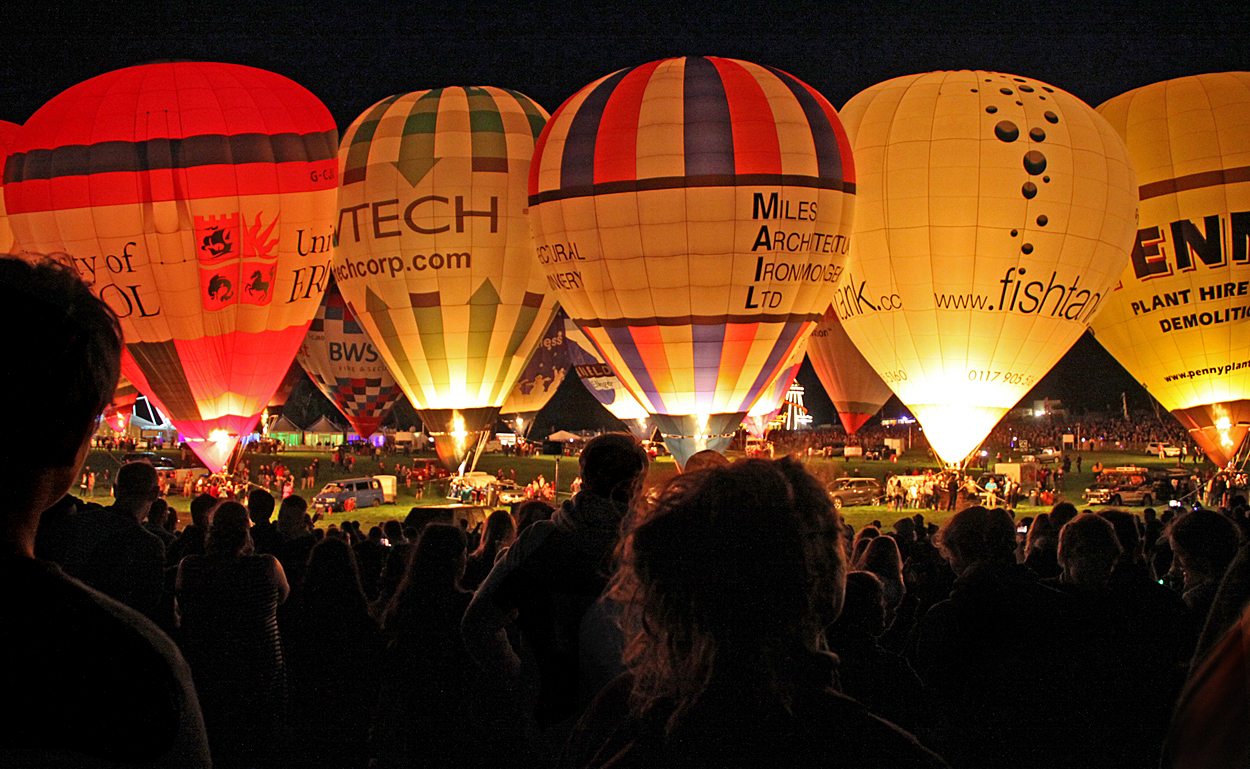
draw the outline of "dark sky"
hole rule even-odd
[[[78,82],[110,70],[158,59],[193,59],[239,63],[275,71],[301,83],[326,103],[342,130],[374,101],[391,94],[447,85],[494,85],[519,89],[551,111],[583,85],[620,68],[676,55],[721,55],[781,67],[812,85],[839,107],[862,89],[895,76],[941,69],[987,69],[1037,78],[1069,91],[1095,106],[1122,92],[1160,80],[1205,72],[1250,69],[1250,2],[1196,2],[937,2],[653,2],[459,3],[335,2],[160,2],[101,0],[89,3],[12,0],[0,15],[5,40],[0,49],[0,119],[22,123],[49,98]],[[1034,391],[1035,396],[1059,397],[1079,408],[1102,409],[1129,389],[1130,406],[1148,407],[1147,397],[1088,337]]]

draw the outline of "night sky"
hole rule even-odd
[[[1079,2],[976,3],[957,0],[926,4],[883,2],[667,2],[512,4],[469,3],[193,2],[169,3],[101,0],[89,3],[10,2],[2,14],[5,42],[0,49],[0,119],[21,123],[51,97],[78,82],[111,70],[160,59],[212,60],[260,67],[288,76],[312,91],[328,106],[342,130],[372,103],[388,95],[448,85],[492,85],[517,89],[552,111],[582,86],[617,69],[671,56],[714,55],[745,59],[787,70],[822,92],[836,107],[874,83],[901,75],[942,69],[985,69],[1033,77],[1069,91],[1094,106],[1125,91],[1157,81],[1206,72],[1250,69],[1250,2]],[[1087,334],[1026,399],[1059,398],[1078,410],[1115,408],[1126,391],[1130,407],[1150,408],[1145,392]],[[817,423],[833,421],[832,410],[808,364],[801,375]],[[558,397],[576,412],[593,404],[566,385]]]

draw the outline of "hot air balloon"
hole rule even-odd
[[[221,470],[240,437],[250,432],[289,367],[324,290],[334,218],[337,130],[327,108],[310,93],[284,76],[233,64],[175,62],[137,66],[102,75],[68,89],[43,106],[19,131],[6,165],[4,195],[18,248],[71,254],[81,277],[120,315],[126,343],[121,369],[127,378],[158,404],[210,469]]]
[[[797,376],[806,353],[810,337],[797,347],[775,380],[767,386],[757,402],[749,411],[742,424],[749,434],[758,439],[764,439],[768,426],[778,415],[786,402],[786,397]]]
[[[570,366],[565,334],[565,327],[568,321],[567,315],[558,309],[556,313],[513,389],[501,409],[501,414],[518,424],[524,433],[526,425],[532,426],[534,417],[550,400],[562,383]]]
[[[631,392],[654,417],[679,465],[698,450],[726,447],[748,411],[811,330],[828,301],[844,261],[853,209],[855,175],[850,149],[834,108],[815,90],[783,71],[733,59],[691,57],[665,60],[619,71],[589,84],[563,104],[545,128],[530,173],[530,216],[540,260],[564,307]]]
[[[860,175],[859,202],[849,261],[832,304],[855,346],[922,424],[931,446],[946,463],[960,463],[1084,332],[1126,265],[1135,227],[1135,181],[1123,142],[1098,114],[1072,95],[1033,79],[991,72],[961,71],[910,75],[878,84],[849,100],[841,114],[854,146]]]
[[[278,387],[268,401],[267,408],[281,409],[286,403],[296,387],[304,376],[304,370],[298,362],[292,362]]]
[[[368,439],[379,427],[394,405],[402,396],[402,391],[358,321],[346,303],[332,280],[296,356],[296,360],[320,391],[332,401],[362,439]]]
[[[0,253],[8,253],[12,250],[14,242],[12,231],[7,218],[3,197],[0,195]],[[9,153],[17,132],[20,128],[19,125],[5,121],[0,121],[0,160],[6,158]]]
[[[1176,417],[1213,462],[1222,467],[1234,460],[1250,429],[1250,265],[1250,91],[1250,73],[1236,72],[1191,76],[1145,86],[1112,99],[1097,109],[1125,139],[1139,182],[1140,214],[1131,261],[1093,326],[1098,341]]]
[[[893,393],[854,345],[831,306],[816,327],[808,341],[807,355],[822,385],[830,397],[848,435],[852,435],[880,410]]]
[[[454,471],[475,455],[554,313],[555,300],[537,263],[525,216],[525,183],[535,140],[547,117],[542,108],[520,93],[492,87],[454,87],[388,97],[369,108],[349,127],[340,149],[341,182],[334,272],[343,296],[422,419],[444,465]]]
[[[565,315],[565,335],[568,357],[575,373],[589,393],[613,416],[622,422],[631,433],[640,440],[649,440],[654,434],[655,428],[646,409],[623,385],[613,369],[608,365],[589,339],[575,323]]]

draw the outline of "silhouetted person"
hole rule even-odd
[[[236,501],[223,502],[214,513],[204,555],[184,557],[178,568],[177,589],[182,645],[199,689],[215,767],[247,767],[263,762],[274,746],[284,710],[286,689],[285,670],[276,612],[278,604],[285,600],[290,591],[280,563],[271,555],[253,555],[246,509]]]
[[[213,512],[221,501],[206,493],[195,496],[190,505],[191,525],[187,526],[167,552],[167,565],[176,567],[183,557],[190,555],[203,555],[205,551],[205,543]]]
[[[468,654],[458,628],[473,595],[458,586],[466,564],[466,537],[459,527],[433,523],[426,526],[419,537],[406,574],[382,621],[386,640],[385,675],[372,739],[379,767],[434,766],[451,767],[481,765],[491,754],[490,746],[483,743],[483,718],[475,706],[487,696],[477,669]],[[515,756],[509,761],[507,752],[497,752],[494,757],[499,764],[518,763]]]
[[[36,265],[4,257],[0,261],[0,320],[6,328],[20,329],[6,338],[6,354],[23,362],[23,375],[0,378],[0,393],[8,404],[29,403],[33,397],[56,405],[51,409],[17,408],[6,423],[21,439],[0,443],[0,486],[4,491],[0,514],[0,579],[8,587],[0,608],[0,653],[9,663],[4,688],[10,707],[0,726],[0,765],[96,767],[122,764],[169,767],[206,767],[210,765],[202,718],[187,666],[173,642],[142,614],[70,577],[53,564],[34,560],[35,537],[41,513],[62,499],[81,471],[99,415],[112,398],[118,380],[122,339],[115,315],[70,270],[45,262]]]
[[[626,433],[609,433],[588,441],[579,458],[582,490],[559,508],[550,521],[534,522],[511,547],[480,587],[464,619],[464,638],[470,653],[489,675],[510,686],[515,683],[521,671],[521,659],[508,642],[504,627],[515,610],[523,641],[533,655],[542,685],[532,712],[542,729],[573,718],[585,706],[579,682],[579,629],[584,613],[599,598],[613,570],[612,556],[628,506],[645,478],[649,459],[638,441]]]
[[[957,578],[949,597],[931,608],[920,623],[913,662],[932,698],[932,711],[938,718],[932,744],[956,767],[1052,767],[1076,760],[1080,747],[1065,743],[1063,735],[1071,725],[1067,709],[1068,675],[1063,668],[1040,663],[1069,642],[1067,600],[1062,594],[1041,584],[1034,572],[1015,562],[1016,526],[1008,512],[973,506],[953,516],[942,530],[938,541]]]
[[[144,527],[150,507],[159,495],[157,472],[151,464],[140,461],[127,463],[119,469],[113,491],[115,499],[114,506],[79,513],[73,520],[73,535],[62,565],[69,574],[144,614],[159,623],[164,614],[161,610],[165,548],[161,540]]]
[[[498,554],[512,544],[517,537],[515,524],[508,512],[501,510],[495,510],[488,516],[485,530],[477,549],[470,554],[461,585],[465,590],[474,591],[490,572],[494,565]]]
[[[1168,529],[1168,537],[1176,562],[1183,574],[1184,582],[1182,597],[1200,623],[1204,623],[1224,574],[1237,552],[1239,541],[1237,526],[1225,516],[1209,510],[1196,510],[1185,514],[1176,519]]]
[[[274,524],[270,521],[275,507],[274,496],[264,489],[253,489],[248,496],[247,506],[249,517],[252,523],[251,534],[255,550],[259,554],[277,555],[282,543],[282,538]]]
[[[378,624],[369,613],[367,601],[361,586],[352,548],[341,539],[327,538],[313,547],[304,575],[304,583],[283,614],[282,641],[289,686],[289,712],[286,722],[287,741],[280,764],[293,767],[364,767],[368,760],[368,732],[373,709],[377,702],[382,645]]]
[[[836,659],[819,650],[826,600],[834,614],[841,605],[845,575],[840,547],[825,547],[813,541],[828,533],[837,546],[836,518],[819,483],[789,461],[742,460],[730,466],[677,476],[640,509],[636,525],[622,546],[622,561],[611,592],[621,602],[628,670],[601,692],[573,732],[564,763],[575,767],[800,766],[826,764],[848,767],[907,767],[944,765],[907,734],[833,688]],[[820,511],[830,525],[813,530],[812,510]]]
[[[829,648],[839,656],[838,676],[842,692],[868,706],[874,713],[909,730],[914,730],[923,711],[923,686],[917,674],[903,657],[883,648],[878,642],[887,625],[888,610],[883,582],[874,574],[866,571],[854,571],[847,575],[845,600],[838,620],[826,630]]]

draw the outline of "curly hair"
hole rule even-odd
[[[822,629],[838,615],[844,594],[846,553],[841,524],[826,493],[798,462],[788,458],[774,461],[753,459],[676,476],[651,497],[640,501],[634,526],[617,548],[621,564],[611,586],[611,596],[623,604],[621,623],[625,638],[624,660],[634,677],[632,708],[641,715],[660,699],[672,699],[677,704],[667,724],[671,732],[720,672],[748,672],[753,680],[744,682],[788,704],[791,687],[789,669],[796,659],[820,648]]]

